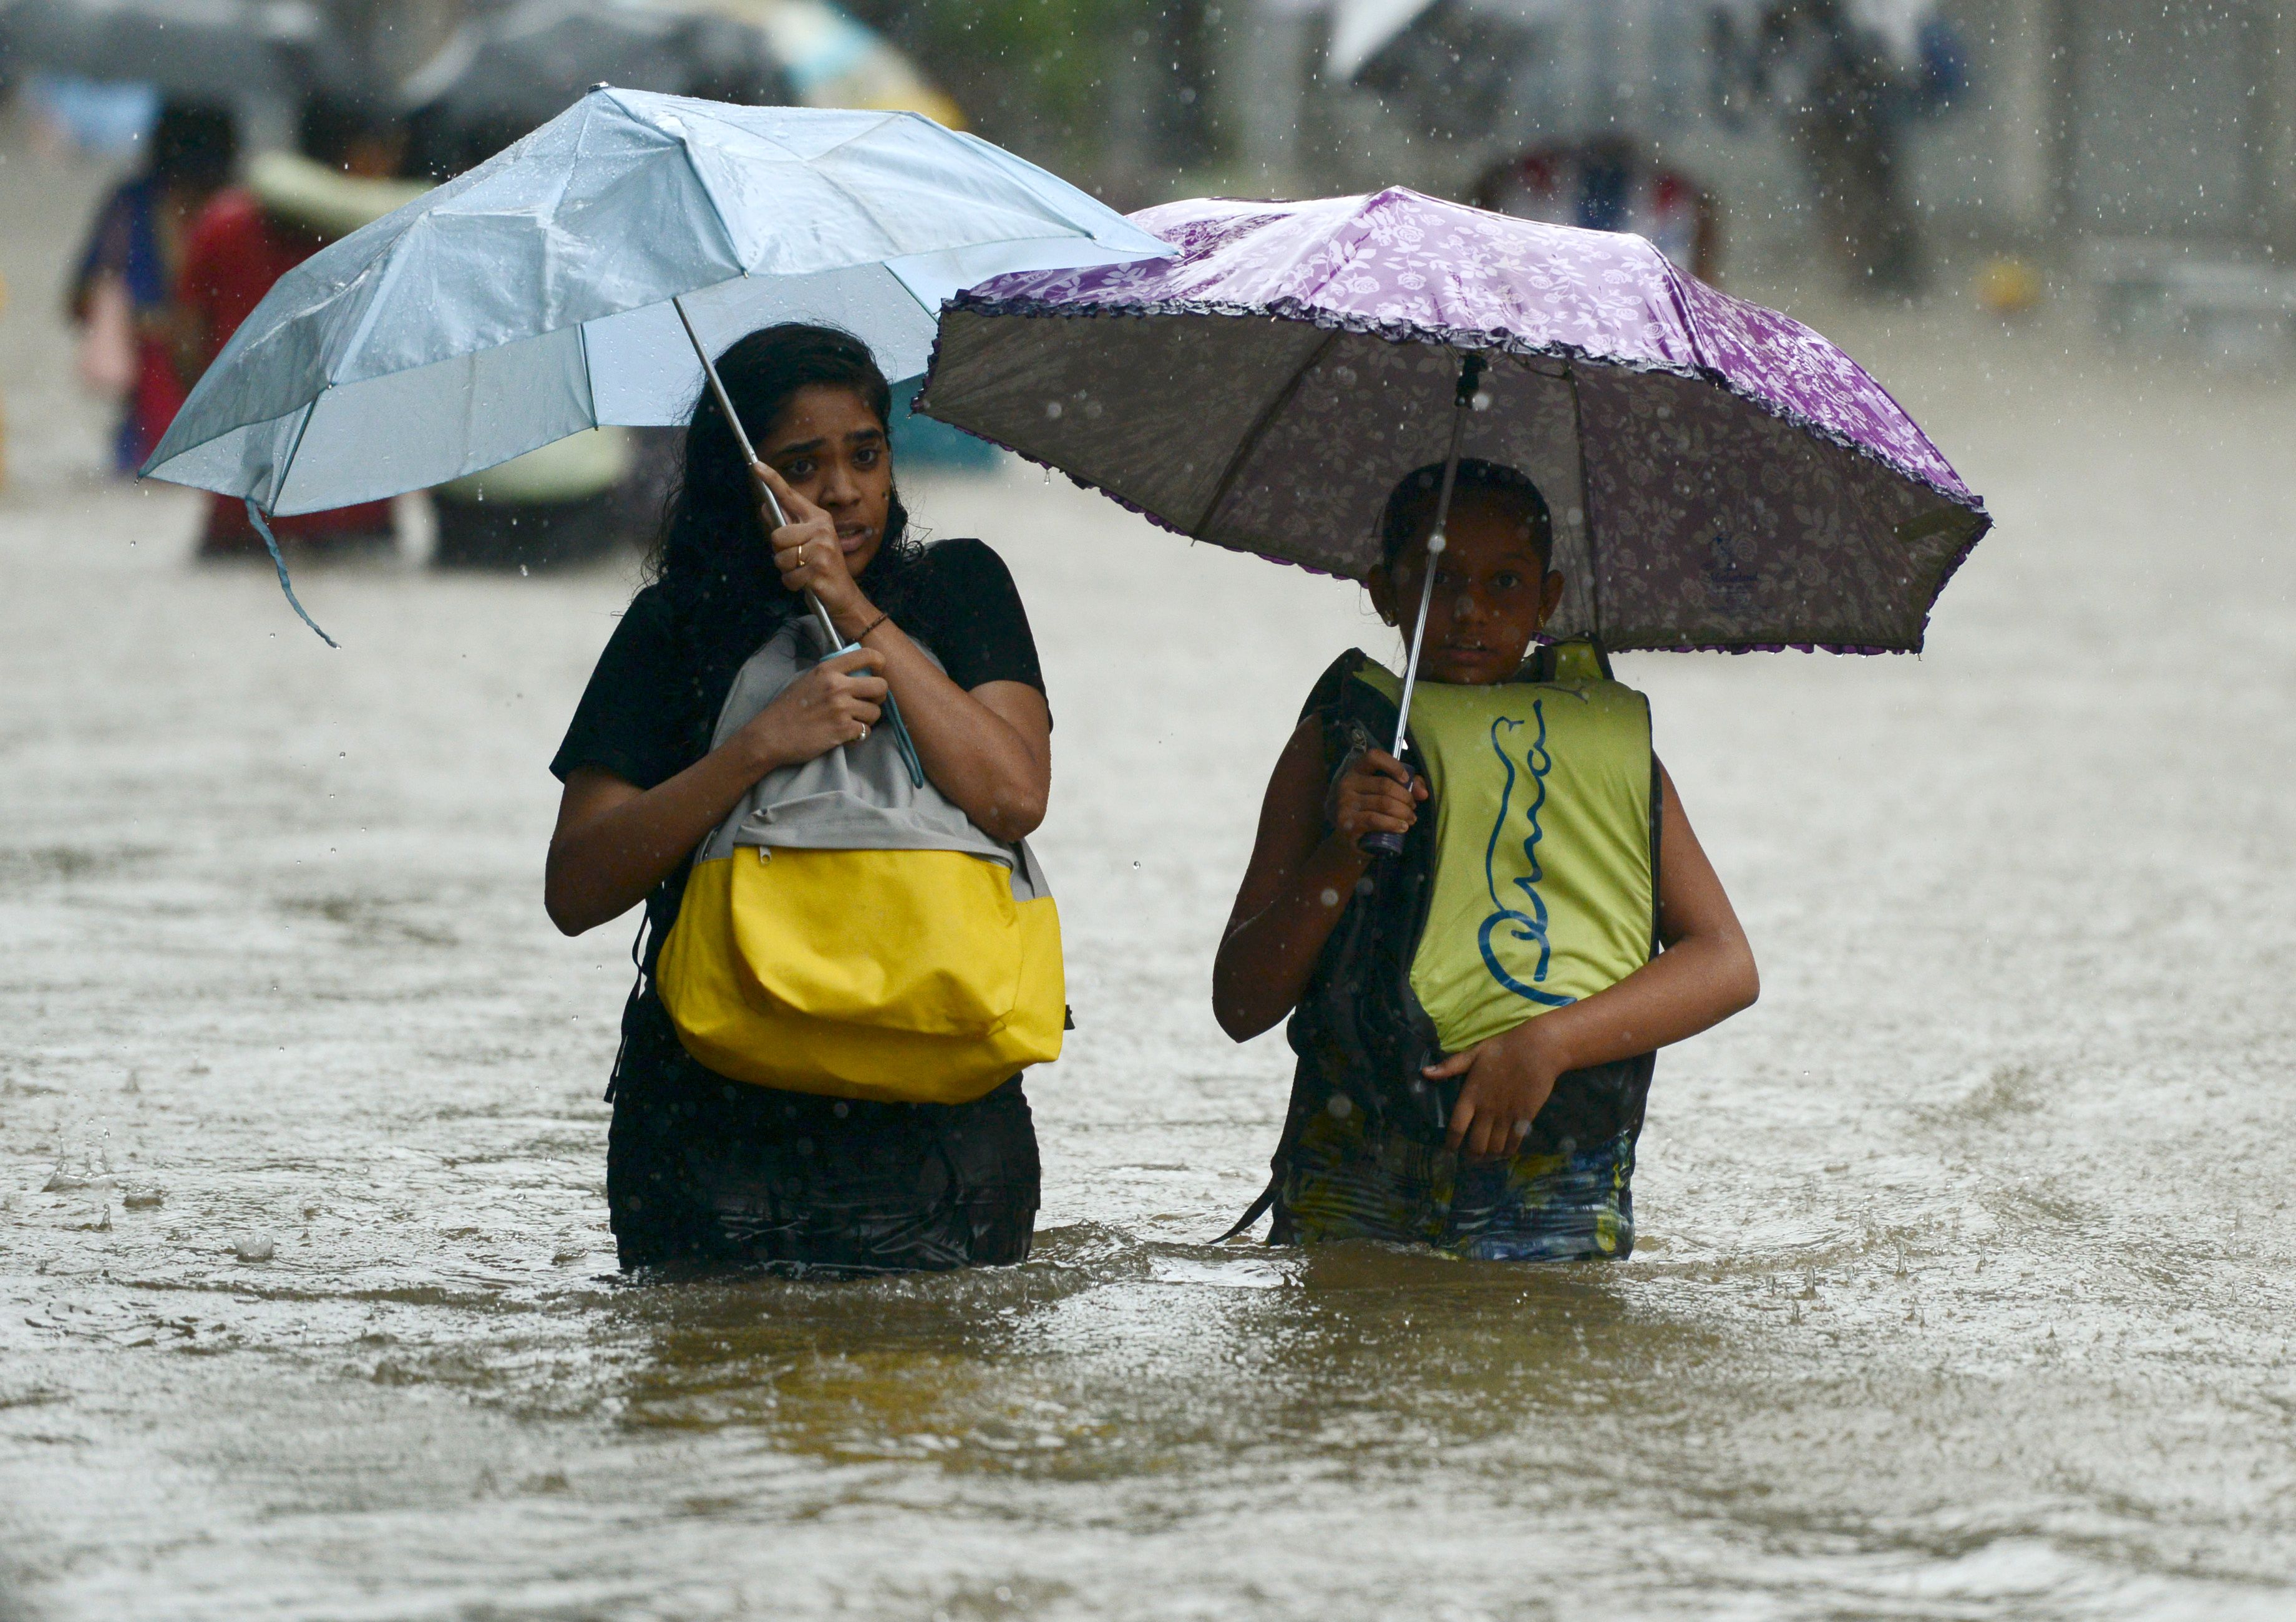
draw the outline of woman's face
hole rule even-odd
[[[822,509],[832,520],[849,573],[857,577],[869,566],[883,542],[893,487],[890,450],[883,423],[857,392],[838,385],[816,384],[800,389],[759,441],[758,453],[799,494]]]

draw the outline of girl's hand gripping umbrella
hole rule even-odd
[[[1477,406],[1478,385],[1486,364],[1480,354],[1469,353],[1463,360],[1454,398],[1452,425],[1432,528],[1426,546],[1428,557],[1402,684],[1392,757],[1398,761],[1405,760],[1410,714],[1431,604],[1447,542],[1447,528],[1455,487],[1467,414]],[[1360,842],[1364,851],[1377,856],[1398,856],[1403,851],[1404,835],[1384,831],[1366,834]]]
[[[711,358],[693,326],[682,299],[673,298],[672,304],[702,366],[707,383],[735,438],[764,509],[770,512],[775,530],[790,527],[791,518],[775,487],[776,477],[758,457]],[[896,700],[889,690],[884,700],[884,713],[894,730],[896,741],[914,785],[922,787],[925,780],[922,766]],[[852,645],[845,641],[818,594],[808,587],[804,595],[829,657],[850,651]]]

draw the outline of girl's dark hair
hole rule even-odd
[[[235,117],[230,110],[220,105],[170,100],[163,103],[148,140],[148,170],[161,182],[177,182],[205,190],[219,189],[229,182],[237,159],[238,135]]]
[[[340,168],[362,143],[396,140],[405,135],[405,125],[390,104],[381,97],[369,94],[321,91],[308,96],[299,112],[296,146],[302,156],[332,168]]]
[[[1553,534],[1550,509],[1535,482],[1514,468],[1477,458],[1463,458],[1458,462],[1454,491],[1454,505],[1471,492],[1485,493],[1521,507],[1543,566],[1551,563]],[[1439,461],[1409,472],[1394,487],[1384,509],[1381,533],[1383,564],[1391,568],[1407,547],[1430,531],[1440,492],[1444,464]]]
[[[686,431],[682,472],[668,501],[662,527],[646,562],[646,575],[666,589],[692,627],[709,642],[724,642],[747,654],[803,607],[800,598],[783,586],[760,526],[753,484],[730,427],[705,381]],[[753,446],[763,439],[799,390],[819,384],[850,389],[890,432],[891,389],[866,345],[850,334],[818,324],[784,324],[752,332],[718,356],[717,368]],[[907,535],[907,517],[896,489],[890,502],[883,539],[864,576],[879,591],[914,561],[919,549]]]

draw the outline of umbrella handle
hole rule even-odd
[[[1400,693],[1393,755],[1399,761],[1405,758],[1408,724],[1439,559],[1447,548],[1447,520],[1454,493],[1465,421],[1473,407],[1478,384],[1486,364],[1482,356],[1472,352],[1463,357],[1460,375],[1456,388],[1454,416],[1433,524],[1427,543],[1428,561]],[[1399,857],[1405,846],[1403,835],[1382,831],[1366,834],[1358,841],[1359,849],[1376,858]]]

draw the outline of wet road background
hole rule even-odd
[[[2281,1618],[2296,1610],[2296,1372],[2291,1369],[2296,635],[2292,385],[2097,348],[2069,307],[2007,334],[1944,302],[1916,315],[1795,305],[1849,345],[1930,428],[2001,520],[1942,603],[1925,659],[1634,658],[1621,672],[1652,694],[1661,750],[1756,940],[1766,994],[1751,1014],[1661,1059],[1637,1184],[1642,1248],[1621,1266],[1513,1270],[1387,1253],[1206,1247],[1262,1180],[1289,1075],[1280,1038],[1232,1047],[1209,1017],[1209,965],[1268,765],[1312,676],[1343,646],[1391,647],[1352,588],[1185,545],[1036,472],[908,483],[923,522],[1000,548],[1032,610],[1057,717],[1055,804],[1039,843],[1062,897],[1078,1026],[1062,1064],[1031,1079],[1048,1174],[1037,1258],[1018,1270],[859,1285],[622,1286],[603,1222],[603,1085],[627,976],[625,926],[562,941],[538,905],[555,786],[543,770],[632,575],[439,579],[398,563],[307,569],[298,583],[340,653],[294,622],[264,569],[193,567],[193,498],[94,482],[101,420],[68,389],[69,346],[43,313],[89,185],[12,152],[0,365],[15,473],[0,520],[0,1566],[36,1618],[1223,1617]]]

